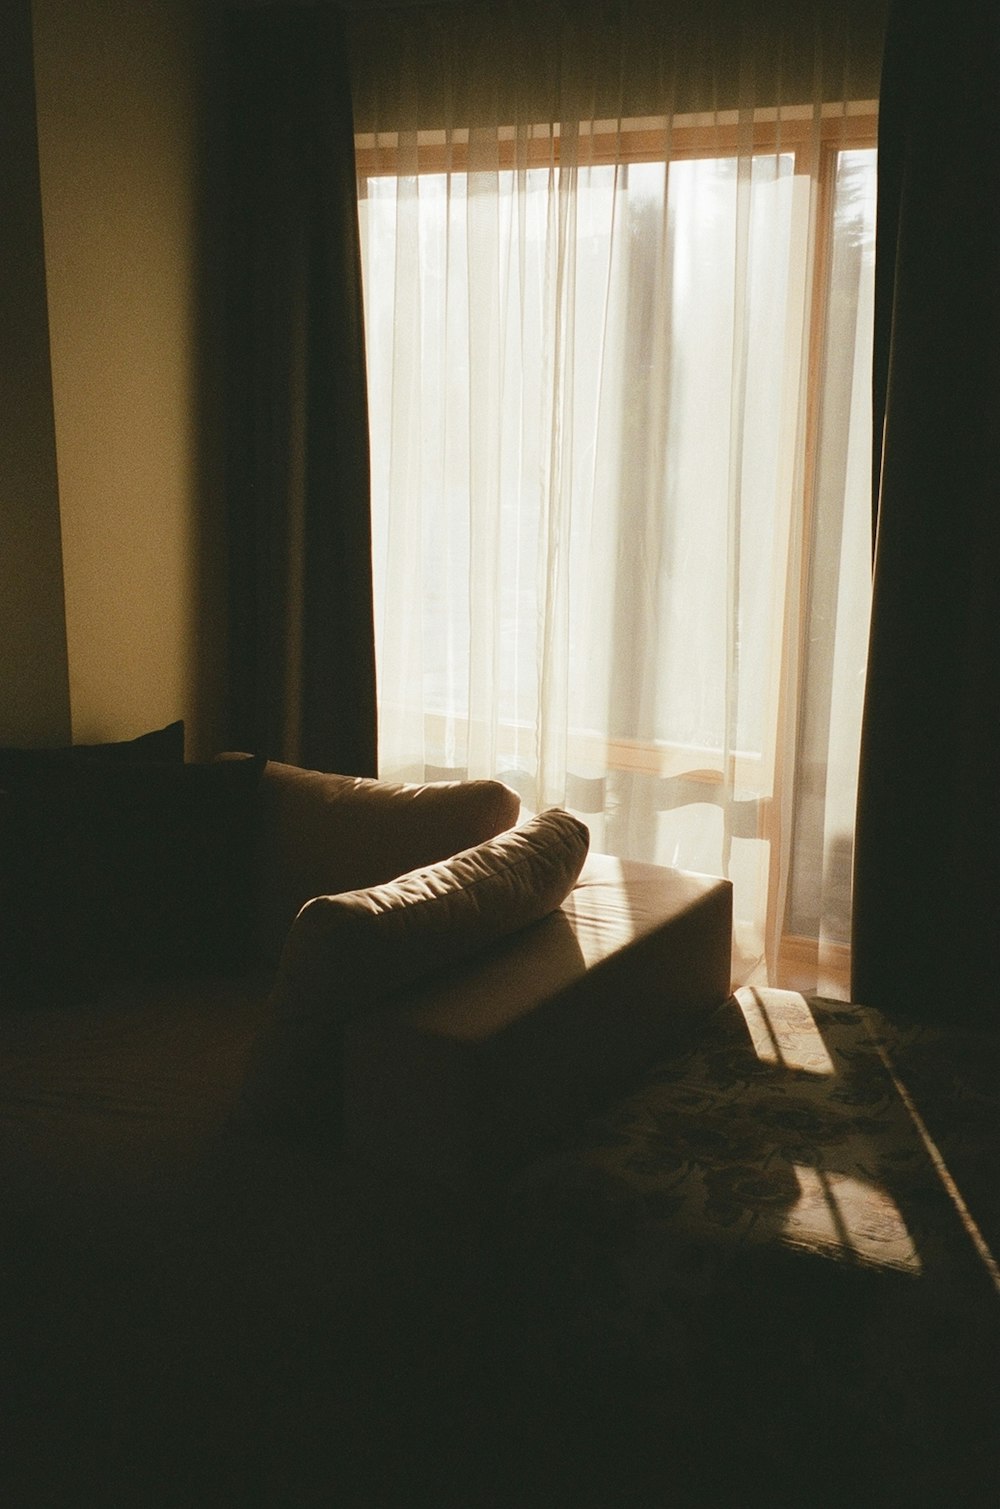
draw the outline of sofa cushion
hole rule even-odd
[[[517,822],[520,804],[518,794],[499,781],[482,779],[421,784],[393,783],[301,769],[269,761],[261,784],[258,937],[263,956],[276,965],[293,921],[302,906],[314,897],[378,886],[412,870],[432,864],[494,837]]]
[[[72,760],[33,763],[9,781],[0,817],[3,831],[0,866],[6,924],[0,945],[0,973],[7,992],[22,1000],[87,999],[118,977],[226,971],[240,966],[247,956],[252,915],[252,868],[255,807],[262,762],[254,760],[226,765],[197,765],[76,758]]]
[[[266,1120],[332,1134],[339,1128],[342,1034],[346,1024],[377,1004],[390,1004],[418,980],[448,971],[556,910],[571,889],[587,856],[588,828],[569,814],[554,808],[491,840],[382,886],[313,899],[299,912],[284,949],[273,998],[271,1027],[263,1034],[246,1103]]]

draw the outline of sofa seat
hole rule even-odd
[[[181,1169],[199,1164],[209,1142],[225,1130],[239,1096],[251,1046],[258,1032],[273,971],[260,968],[232,978],[179,980],[114,986],[95,1003],[0,1012],[0,1122],[3,1144],[2,1168],[7,1196],[15,1184],[49,1190],[53,1211],[71,1220],[68,1204],[86,1201],[94,1230],[103,1229],[94,1214],[99,1205],[112,1221],[127,1188],[137,1196],[154,1189],[160,1198],[164,1179],[175,1184]]]
[[[359,1156],[460,1186],[497,1177],[568,1135],[593,1110],[630,1086],[651,1060],[688,1040],[730,994],[731,885],[723,880],[592,854],[560,909],[485,953],[406,992],[405,1001],[359,1017],[346,1030],[344,1066],[344,1132],[346,1144]]]

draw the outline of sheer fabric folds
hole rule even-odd
[[[871,299],[878,29],[869,9],[736,3],[696,6],[616,4],[411,7],[357,16],[351,25],[369,381],[381,775],[391,778],[496,774],[519,789],[527,810],[563,804],[589,823],[595,849],[732,877],[735,887],[738,980],[765,964],[772,980],[831,986],[848,944],[851,845],[868,614]]]

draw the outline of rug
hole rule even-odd
[[[527,1394],[548,1468],[550,1501],[579,1504],[804,1505],[975,1505],[1000,1501],[1000,1325],[1000,1039],[994,1034],[894,1023],[868,1009],[762,988],[738,992],[690,1049],[654,1067],[634,1093],[592,1124],[581,1139],[528,1169],[510,1190],[501,1233],[507,1301],[503,1332],[512,1367],[511,1392]]]

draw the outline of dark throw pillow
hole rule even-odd
[[[130,740],[96,744],[24,749],[15,747],[0,747],[0,788],[34,769],[81,759],[120,762],[158,762],[183,763],[185,750],[185,726],[183,720],[177,720],[163,728],[148,732]]]
[[[0,965],[6,986],[18,999],[51,1001],[90,997],[110,982],[124,978],[232,972],[247,959],[253,910],[253,866],[257,791],[264,760],[212,764],[142,763],[82,758],[38,763],[8,784],[0,818],[6,899]]]

